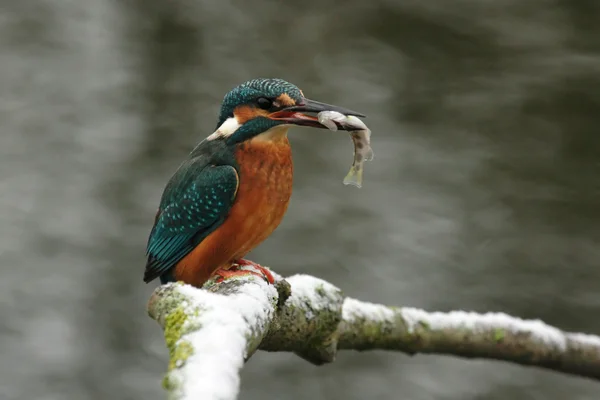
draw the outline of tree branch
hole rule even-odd
[[[285,279],[275,274],[276,285],[269,285],[257,276],[235,277],[220,283],[209,281],[201,290],[181,283],[164,285],[156,289],[148,304],[149,314],[164,328],[166,342],[170,352],[169,372],[162,383],[172,399],[232,400],[237,398],[239,387],[239,371],[245,362],[256,350],[292,352],[316,365],[334,361],[337,351],[343,349],[363,351],[377,349],[401,351],[408,354],[425,353],[446,354],[460,357],[492,359],[539,367],[574,375],[600,380],[600,337],[576,333],[567,333],[538,321],[524,320],[499,313],[478,314],[460,311],[430,313],[420,309],[383,306],[344,297],[339,289],[328,282],[306,275],[296,275]]]

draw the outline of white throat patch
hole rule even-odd
[[[252,140],[257,141],[278,141],[286,138],[288,130],[291,126],[288,124],[281,124],[283,125],[278,125],[271,128],[266,131],[259,134],[255,136]]]
[[[230,136],[239,129],[240,125],[234,115],[234,117],[227,118],[223,123],[214,133],[207,137],[207,140],[214,140],[220,138],[225,138]]]

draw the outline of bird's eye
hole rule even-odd
[[[272,106],[272,101],[266,98],[262,97],[261,97],[257,99],[257,103],[260,108],[266,110],[270,109]]]

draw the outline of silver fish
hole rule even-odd
[[[332,111],[323,111],[318,114],[318,119],[321,124],[333,131],[337,131],[339,127],[343,128],[348,131],[353,141],[354,147],[354,161],[348,173],[342,182],[346,185],[352,185],[361,188],[362,184],[363,170],[365,161],[370,161],[374,158],[374,154],[370,144],[371,131],[360,119],[354,116],[347,116],[338,112]]]

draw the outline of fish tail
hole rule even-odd
[[[361,164],[353,165],[346,176],[343,181],[344,185],[352,185],[361,189],[362,185],[362,181],[363,173],[362,162]]]

